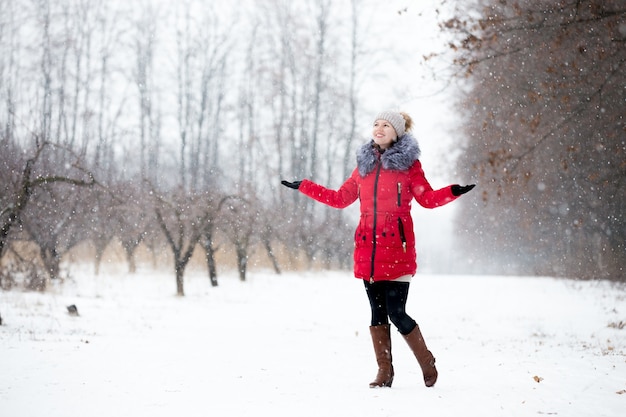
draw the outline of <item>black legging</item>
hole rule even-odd
[[[366,290],[370,303],[372,316],[371,321],[371,326],[389,324],[389,318],[402,335],[407,335],[416,327],[416,323],[405,311],[410,282],[384,281],[379,281],[372,284],[366,280],[364,280]]]

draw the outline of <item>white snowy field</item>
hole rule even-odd
[[[419,367],[398,332],[392,334],[396,376],[392,388],[369,389],[368,384],[377,372],[368,330],[369,311],[363,285],[347,272],[269,273],[251,272],[247,283],[239,282],[234,274],[221,274],[219,287],[211,288],[205,272],[189,272],[186,277],[186,297],[176,297],[172,271],[144,272],[133,275],[112,271],[96,277],[86,268],[75,268],[71,273],[74,278],[44,294],[13,291],[0,293],[0,311],[5,325],[0,326],[0,415],[4,417],[191,416],[408,416],[624,416],[626,404],[626,288],[605,282],[580,282],[550,278],[417,275],[413,281],[407,310],[419,323],[428,345],[435,355],[440,376],[435,388],[424,388]],[[81,316],[69,316],[65,306],[75,303]]]

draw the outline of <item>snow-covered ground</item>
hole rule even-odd
[[[393,333],[395,376],[393,388],[369,389],[368,384],[377,372],[368,331],[369,311],[362,283],[347,272],[270,273],[252,272],[244,284],[232,274],[222,274],[219,287],[211,288],[205,272],[189,272],[186,277],[186,297],[176,297],[172,271],[144,271],[132,276],[112,270],[96,277],[86,268],[73,268],[72,279],[44,294],[13,291],[0,293],[0,313],[5,323],[0,328],[0,413],[1,417],[194,416],[482,416],[623,416],[626,407],[626,288],[603,282],[578,282],[551,278],[419,275],[413,281],[407,311],[418,321],[430,348],[436,356],[440,376],[435,388],[424,388],[419,368],[400,335]],[[76,304],[80,316],[69,316],[66,305]]]

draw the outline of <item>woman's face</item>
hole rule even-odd
[[[396,131],[392,125],[388,121],[381,119],[374,121],[373,131],[372,133],[374,141],[381,149],[386,149],[391,146],[397,137]]]

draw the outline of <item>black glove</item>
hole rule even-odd
[[[472,184],[467,186],[453,185],[451,187],[451,191],[454,196],[459,196],[468,192],[474,188],[476,184]]]
[[[285,186],[296,190],[299,189],[300,185],[302,182],[303,181],[298,181],[290,182],[283,180],[282,179],[281,184]]]

